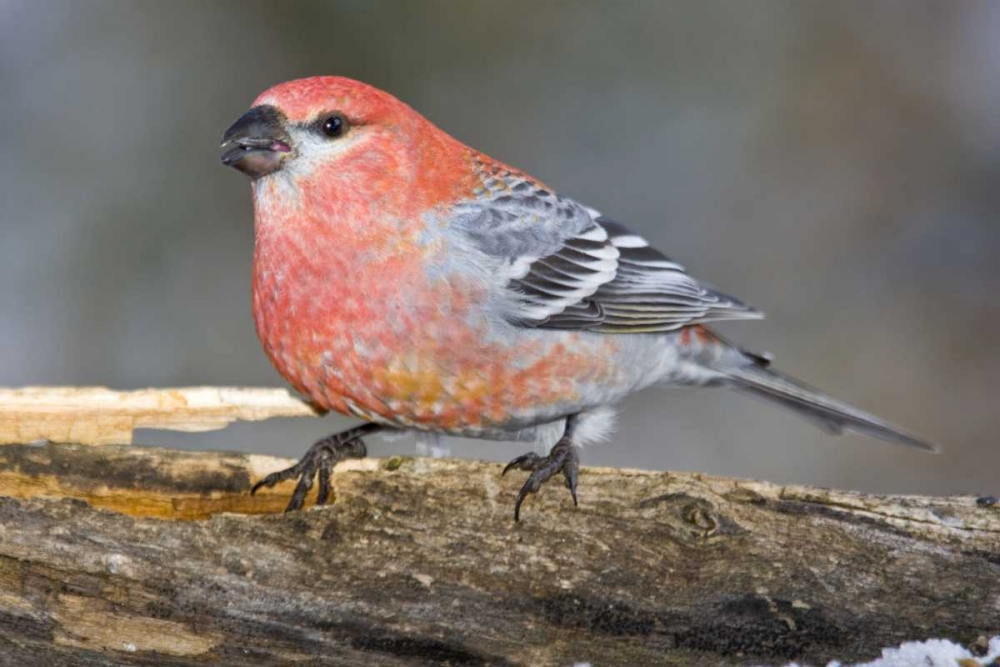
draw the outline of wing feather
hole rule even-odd
[[[641,235],[589,208],[547,190],[524,175],[483,162],[478,166],[489,173],[476,197],[455,207],[453,227],[463,232],[483,252],[506,262],[511,308],[508,317],[522,326],[596,331],[607,333],[634,333],[665,332],[704,322],[731,319],[759,319],[763,315],[744,303],[692,278],[682,266],[652,247]]]

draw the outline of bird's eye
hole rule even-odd
[[[327,118],[322,122],[321,129],[324,135],[330,138],[336,138],[342,136],[346,128],[346,124],[343,118],[337,115],[334,115]]]

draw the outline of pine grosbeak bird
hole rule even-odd
[[[267,355],[282,375],[316,406],[361,418],[365,424],[317,442],[296,466],[264,478],[254,489],[290,478],[300,479],[288,509],[299,509],[318,475],[318,504],[329,499],[331,466],[340,458],[365,455],[362,436],[386,429],[409,429],[470,437],[554,443],[548,455],[525,454],[506,466],[531,472],[515,502],[515,521],[524,498],[561,471],[576,504],[578,447],[606,435],[610,426],[610,405],[650,385],[719,385],[733,388],[786,406],[832,433],[850,430],[932,451],[931,444],[768,368],[768,359],[730,344],[704,326],[709,321],[761,318],[763,314],[699,281],[624,225],[555,191],[538,180],[460,143],[396,98],[368,85],[342,77],[317,77],[283,83],[264,92],[224,134],[222,162],[245,173],[252,181],[256,239],[253,269],[253,309],[257,331]]]

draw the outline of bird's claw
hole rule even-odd
[[[539,467],[539,466],[544,459],[534,452],[531,452],[517,457],[509,462],[502,471],[501,476],[505,476],[508,471],[512,469],[517,469],[527,471],[532,471]]]
[[[518,494],[515,504],[514,521],[519,521],[520,508],[528,494],[538,492],[543,484],[559,472],[563,474],[566,486],[570,491],[575,506],[578,506],[577,488],[579,469],[579,458],[575,447],[569,437],[563,437],[544,458],[534,453],[525,454],[510,461],[502,472],[502,476],[514,468],[531,472]]]
[[[323,505],[327,503],[331,494],[331,472],[337,462],[350,458],[364,458],[367,454],[367,447],[360,436],[372,430],[363,426],[330,436],[315,443],[296,464],[288,468],[268,475],[253,485],[249,493],[254,496],[261,487],[273,488],[276,484],[289,479],[299,479],[285,512],[301,509],[317,475],[319,484],[316,505]]]

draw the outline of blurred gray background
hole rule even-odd
[[[789,413],[722,390],[650,390],[625,403],[615,442],[586,451],[585,463],[706,472],[888,492],[967,493],[1000,491],[1000,343],[1000,1],[806,2],[213,2],[0,0],[0,314],[0,384],[105,384],[117,388],[187,385],[284,385],[261,352],[250,317],[249,280],[253,238],[249,187],[242,176],[219,165],[219,135],[263,89],[282,80],[316,74],[348,75],[390,90],[456,137],[635,227],[696,275],[768,312],[768,320],[721,327],[748,348],[775,352],[779,368],[946,445],[943,456],[930,456],[856,436],[832,439]],[[240,449],[297,456],[315,439],[350,422],[334,417],[245,425],[207,434],[144,433],[143,442],[190,448]],[[475,443],[453,449],[458,456],[508,459],[524,446]],[[372,453],[413,452],[413,444],[375,441]]]

